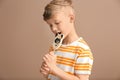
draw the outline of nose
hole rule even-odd
[[[58,30],[56,26],[52,26],[52,28],[51,29],[54,34],[56,34]]]

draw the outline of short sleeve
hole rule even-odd
[[[85,49],[80,50],[82,49],[78,50],[79,51],[78,54],[75,65],[74,70],[75,70],[75,74],[89,74],[90,76],[91,72],[91,71],[93,63],[93,57],[92,53],[90,49],[85,50]]]

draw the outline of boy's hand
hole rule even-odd
[[[45,77],[47,77],[49,73],[50,70],[49,69],[46,63],[44,61],[41,66],[40,71],[43,75]]]
[[[47,54],[43,57],[43,59],[49,68],[51,73],[53,72],[56,67],[56,55],[55,57],[54,52],[51,52]]]

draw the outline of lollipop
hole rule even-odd
[[[53,47],[54,51],[60,47],[64,38],[64,35],[60,33],[62,32],[58,32],[55,36],[54,42],[53,43]]]
[[[60,47],[64,38],[64,36],[65,35],[61,34],[61,32],[58,32],[55,36],[55,38],[53,42],[53,49],[54,51]],[[51,73],[50,75],[49,73],[48,78],[51,77]]]

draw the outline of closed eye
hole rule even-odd
[[[59,21],[58,23],[54,23],[57,25],[59,25]]]
[[[60,22],[55,22],[56,25],[58,25],[62,22],[58,21]]]

